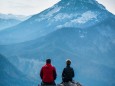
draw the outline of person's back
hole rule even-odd
[[[62,78],[63,82],[67,82],[71,81],[72,83],[72,79],[74,76],[74,71],[72,67],[70,67],[71,61],[69,60],[66,61],[66,66],[63,70],[62,74]]]
[[[54,79],[55,81],[56,77],[57,76],[55,67],[51,65],[51,61],[52,60],[48,59],[47,58],[46,63],[42,68],[40,72],[40,76],[42,80],[42,85],[55,85]]]

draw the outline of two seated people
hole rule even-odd
[[[42,67],[40,72],[40,76],[42,80],[42,81],[41,85],[44,86],[48,86],[46,85],[51,86],[53,86],[51,85],[56,86],[55,80],[57,76],[56,70],[54,66],[52,66],[51,61],[51,59],[47,59],[46,62],[46,64]],[[61,84],[65,83],[66,82],[72,82],[73,80],[72,79],[74,76],[74,71],[72,67],[70,67],[71,63],[71,60],[67,59],[69,60],[66,60],[66,66],[63,70],[62,75],[62,83]]]

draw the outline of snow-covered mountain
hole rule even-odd
[[[31,18],[24,22],[16,26],[10,28],[1,32],[0,33],[0,44],[9,44],[14,43],[23,42],[35,39],[39,37],[47,35],[47,34],[56,30],[63,27],[71,27],[82,28],[89,27],[103,21],[104,20],[112,16],[114,16],[106,10],[103,6],[99,4],[94,0],[87,1],[85,0],[63,0],[56,4],[52,7],[42,12],[31,17]]]
[[[72,65],[75,71],[75,76],[74,80],[77,81],[81,82],[83,85],[88,86],[115,86],[115,66],[114,68],[115,62],[115,16],[110,13],[101,5],[94,0],[61,0],[60,2],[56,4],[52,7],[42,12],[31,17],[31,18],[16,26],[6,30],[0,32],[0,53],[6,56],[9,61],[19,70],[27,76],[31,77],[31,78],[39,81],[40,80],[39,73],[40,69],[44,63],[46,59],[47,58],[51,58],[53,63],[57,70],[58,75],[57,82],[60,83],[61,81],[61,73],[65,64],[65,60],[69,57],[72,61]]]

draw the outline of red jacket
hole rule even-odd
[[[40,72],[40,76],[43,82],[50,83],[51,83],[56,79],[56,75],[57,76],[55,67],[50,64],[47,64],[43,66]]]

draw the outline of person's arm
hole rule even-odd
[[[57,76],[56,70],[54,66],[53,74],[54,78],[54,80],[55,80]]]
[[[65,68],[64,68],[62,73],[62,77],[65,77]]]
[[[43,67],[40,72],[40,76],[42,80],[43,78]]]
[[[62,74],[62,82],[65,82],[65,76],[66,76],[65,72],[66,72],[64,67]]]
[[[73,68],[72,69],[72,77],[74,77],[75,76]]]

